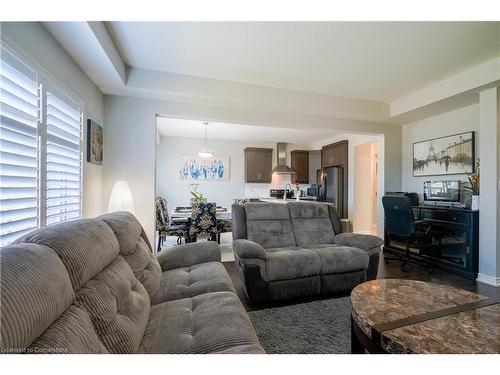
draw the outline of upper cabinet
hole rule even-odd
[[[291,167],[296,173],[295,180],[300,183],[305,184],[309,183],[309,151],[305,150],[295,150],[291,152]]]
[[[348,140],[337,142],[323,147],[321,154],[321,166],[324,168],[334,166],[347,166],[348,148]]]
[[[244,153],[245,183],[271,183],[272,179],[272,160],[273,148],[252,148],[245,148]]]
[[[320,184],[320,182],[318,182],[317,175],[317,171],[322,169],[321,168],[321,150],[313,150],[309,151],[309,183],[312,184]]]

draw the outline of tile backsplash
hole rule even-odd
[[[283,189],[287,183],[291,183],[291,175],[283,175],[275,174],[271,183],[269,184],[247,183],[245,185],[245,198],[262,198],[270,196],[270,189]],[[300,187],[301,190],[305,190],[311,185],[307,184],[301,184]]]

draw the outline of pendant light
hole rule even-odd
[[[208,122],[204,122],[203,124],[205,127],[205,135],[203,141],[203,145],[201,151],[197,153],[200,157],[207,158],[211,157],[215,154],[210,150],[208,149],[207,144],[207,130]]]

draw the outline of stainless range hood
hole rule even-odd
[[[286,148],[286,143],[280,142],[278,143],[277,144],[277,165],[272,171],[272,173],[282,174],[289,175],[296,174],[296,172],[292,169],[286,165],[286,155],[287,157]]]

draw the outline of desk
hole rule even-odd
[[[479,211],[473,211],[468,209],[456,208],[450,208],[439,206],[421,205],[412,207],[414,214],[415,220],[424,220],[428,221],[440,232],[444,234],[439,243],[436,238],[433,241],[432,252],[421,256],[412,253],[411,257],[416,261],[420,260],[425,261],[433,267],[440,268],[470,279],[476,279],[478,274],[479,240]],[[384,251],[396,254],[402,251],[392,243],[386,234],[385,238]]]

